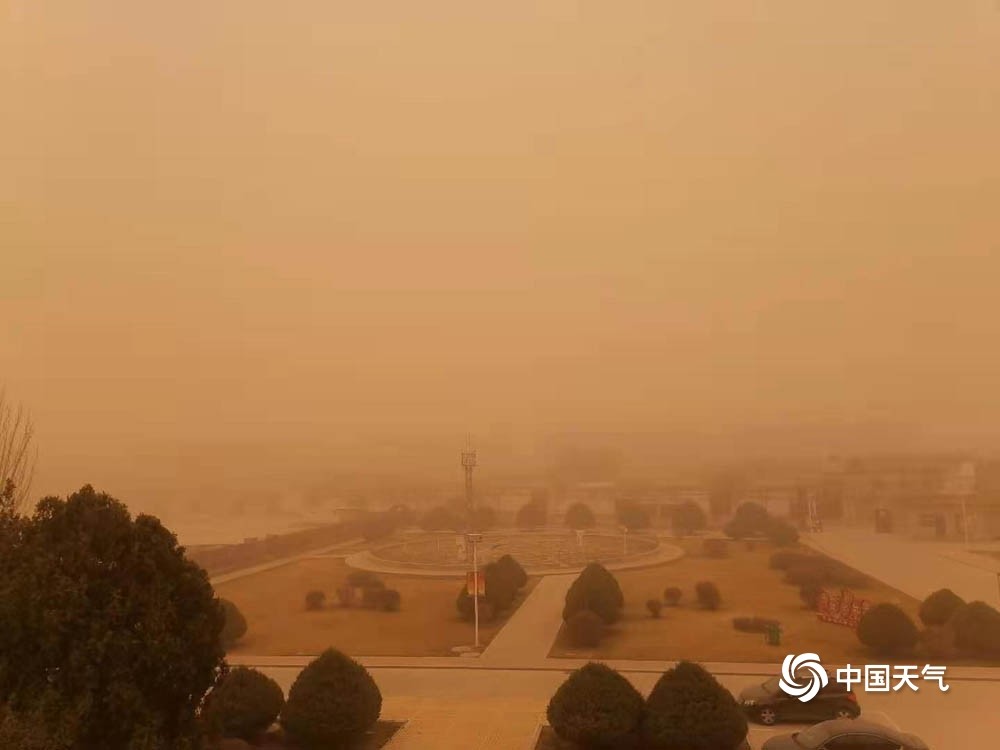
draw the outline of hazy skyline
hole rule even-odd
[[[806,4],[782,0],[758,5],[555,2],[483,6],[444,0],[421,3],[116,3],[93,0],[57,6],[13,0],[0,9],[0,379],[35,415],[41,456],[38,489],[63,491],[103,476],[112,484],[154,446],[183,443],[334,444],[426,433],[442,443],[464,434],[624,431],[725,436],[727,446],[761,429],[786,435],[778,444],[849,442],[869,429],[890,443],[994,450],[1000,443],[1000,353],[1000,9],[994,1]]]

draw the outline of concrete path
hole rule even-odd
[[[336,544],[286,557],[273,560],[254,566],[224,573],[210,578],[210,582],[213,586],[280,567],[305,558],[323,555],[329,555],[339,550],[347,550],[364,542],[358,538]]]
[[[562,615],[566,593],[576,576],[571,574],[543,577],[479,657],[479,661],[491,665],[528,663],[546,660],[563,622]]]
[[[913,540],[892,535],[857,529],[833,529],[803,536],[804,543],[869,575],[903,592],[921,600],[934,591],[943,588],[949,588],[967,601],[981,600],[995,606],[1000,605],[1000,579],[994,567],[989,564],[988,558],[977,563],[979,556],[964,553],[956,544]]]

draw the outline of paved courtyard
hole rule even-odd
[[[890,534],[879,534],[866,530],[842,528],[806,535],[803,541],[810,546],[918,599],[922,599],[935,590],[948,587],[967,601],[980,600],[1000,607],[1000,579],[997,568],[987,557],[964,552],[960,544],[911,540]]]

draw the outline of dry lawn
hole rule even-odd
[[[234,601],[248,621],[248,632],[232,653],[260,655],[314,655],[332,646],[352,656],[419,656],[452,655],[452,647],[473,644],[473,625],[459,619],[454,603],[463,581],[457,578],[441,579],[389,575],[381,576],[387,587],[397,589],[402,597],[401,612],[389,612],[337,607],[335,589],[343,583],[350,569],[342,559],[317,557],[307,559],[216,586],[218,595]],[[305,611],[305,593],[314,589],[325,591],[328,605],[321,611]],[[495,622],[481,624],[480,638],[483,645],[488,644],[507,618],[498,618]],[[506,617],[510,616],[537,581],[530,580]]]
[[[798,587],[782,583],[783,572],[770,569],[767,562],[775,548],[761,544],[749,551],[743,543],[730,543],[730,557],[716,560],[702,556],[700,540],[680,541],[688,555],[665,566],[616,573],[627,602],[622,620],[613,627],[597,650],[574,650],[560,633],[551,656],[614,659],[692,660],[706,662],[777,662],[789,653],[816,652],[827,663],[859,662],[869,658],[852,628],[818,621],[815,613],[804,608],[798,596]],[[766,645],[762,634],[739,632],[732,627],[733,617],[754,615],[777,619],[782,623],[782,643],[778,647]],[[901,592],[874,581],[856,594],[875,602],[897,603],[915,619],[919,603]],[[718,612],[698,610],[693,587],[700,581],[713,581],[719,588],[723,602]],[[660,597],[667,586],[678,586],[684,593],[679,608],[664,607],[660,619],[651,618],[645,606],[646,600]]]

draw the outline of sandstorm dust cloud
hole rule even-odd
[[[821,7],[782,0],[758,11],[715,1],[685,8],[653,3],[315,3],[126,4],[89,0],[59,7],[14,0],[0,16],[0,257],[0,379],[34,414],[40,450],[37,491],[67,493],[81,476],[142,506],[141,496],[180,491],[204,497],[345,471],[446,476],[466,431],[493,448],[494,467],[536,469],[551,435],[604,435],[639,464],[657,466],[749,452],[821,454],[832,449],[990,449],[997,437],[1000,150],[1000,15],[989,2]]]

